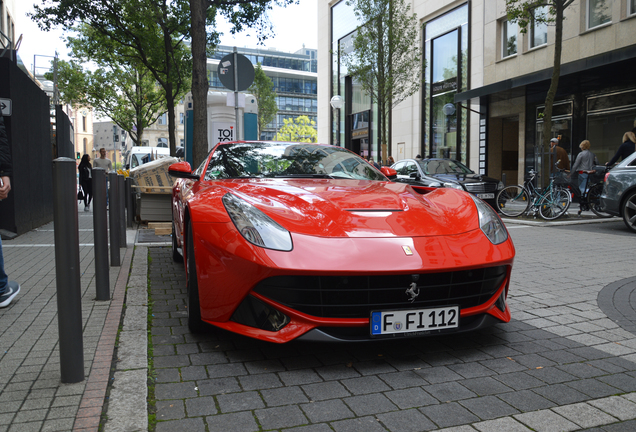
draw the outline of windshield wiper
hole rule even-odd
[[[273,176],[276,178],[334,178],[330,175],[328,174],[313,174],[307,173],[305,174],[281,174]]]

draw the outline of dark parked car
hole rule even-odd
[[[496,179],[475,173],[460,162],[450,159],[432,158],[430,159],[409,159],[401,160],[392,166],[397,172],[398,177],[397,181],[426,186],[441,186],[464,190],[489,203],[491,207],[496,208],[495,201],[497,192],[503,188],[503,183]]]
[[[626,225],[631,231],[636,232],[636,153],[633,153],[608,172],[605,177],[603,191],[601,197],[601,208],[607,213],[617,216],[622,217]]]

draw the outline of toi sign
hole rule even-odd
[[[211,138],[209,141],[211,148],[215,146],[218,142],[232,141],[236,140],[235,124],[231,123],[212,123],[210,133]]]

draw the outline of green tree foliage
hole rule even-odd
[[[546,24],[555,26],[555,44],[553,66],[550,86],[546,96],[543,123],[543,149],[550,149],[549,141],[551,138],[553,104],[558,87],[560,77],[563,34],[563,28],[564,12],[573,2],[573,0],[506,0],[506,9],[509,21],[517,22],[522,33],[526,33],[528,29],[534,22]],[[548,14],[537,13],[533,13],[537,8],[547,6],[548,10]]]
[[[342,53],[342,62],[353,79],[360,84],[378,106],[379,118],[379,132],[382,148],[382,159],[387,160],[387,148],[390,143],[389,130],[390,113],[395,106],[419,90],[421,83],[423,61],[419,42],[419,28],[416,15],[410,12],[411,7],[402,0],[348,0],[347,5],[353,5],[355,15],[362,24],[357,30],[353,42],[353,49],[347,53]]]
[[[273,28],[267,17],[267,12],[275,5],[282,6],[299,2],[295,0],[188,0],[190,5],[191,17],[190,35],[192,43],[192,86],[193,108],[193,162],[196,167],[206,156],[208,152],[207,141],[207,93],[209,86],[207,78],[207,55],[218,43],[219,33],[214,30],[217,15],[224,17],[232,24],[231,34],[235,34],[247,28],[254,28],[257,36],[261,42],[272,34]]]
[[[110,40],[86,25],[82,25],[77,28],[77,37],[69,37],[66,44],[71,50],[71,62],[59,61],[57,70],[58,86],[63,101],[76,106],[92,107],[99,114],[109,117],[130,135],[135,145],[139,145],[142,138],[144,129],[156,122],[158,116],[166,110],[165,95],[150,72],[132,56],[120,58],[114,55]],[[96,70],[85,69],[82,64],[88,61],[93,61],[100,65]],[[52,79],[52,73],[47,73],[47,79]]]
[[[121,58],[139,61],[153,76],[164,91],[168,113],[169,135],[171,154],[175,155],[176,145],[175,101],[179,100],[189,89],[190,83],[191,61],[190,51],[184,42],[189,33],[190,11],[186,0],[41,0],[41,6],[34,5],[34,12],[31,16],[43,30],[58,26],[71,30],[79,21],[87,25],[110,41],[113,54]]]
[[[249,87],[248,91],[255,96],[258,107],[258,134],[259,138],[262,130],[275,118],[278,108],[276,101],[276,93],[273,89],[273,82],[263,71],[260,63],[258,63],[255,69],[255,74],[254,83]]]
[[[315,121],[310,120],[308,116],[299,116],[293,119],[284,119],[284,125],[279,130],[275,138],[276,141],[304,142],[317,143],[317,131],[315,127]]]

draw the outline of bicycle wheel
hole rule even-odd
[[[530,202],[530,198],[526,189],[518,185],[506,187],[499,192],[496,198],[496,205],[498,210],[504,215],[510,217],[516,217],[522,215],[528,207]]]
[[[588,193],[588,202],[589,206],[593,213],[599,217],[603,218],[607,218],[612,217],[612,215],[603,211],[601,205],[600,195],[601,195],[603,187],[603,183],[599,183],[592,186]]]
[[[539,201],[539,212],[542,218],[549,220],[553,220],[563,215],[568,209],[570,205],[570,194],[561,189],[553,189]]]

